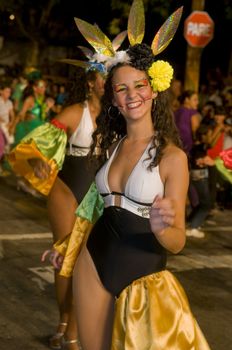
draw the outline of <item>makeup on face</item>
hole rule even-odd
[[[124,83],[118,83],[113,85],[113,88],[114,92],[118,93],[126,91],[131,83],[130,82],[126,82]],[[149,85],[148,79],[147,78],[143,78],[133,82],[133,83],[135,89],[140,89]]]
[[[146,101],[153,100],[154,96],[150,83],[145,71],[144,72],[128,65],[128,66],[119,67],[114,73],[112,80],[113,98],[113,104],[120,109],[122,113],[126,113],[133,110],[136,114],[137,112],[141,113],[140,107],[145,106]]]
[[[114,93],[116,94],[115,98],[117,101],[117,105],[119,108],[123,108],[127,106],[130,110],[131,105],[132,104],[127,101],[132,99],[131,98],[130,94],[133,93],[131,94],[138,97],[136,98],[137,102],[141,102],[145,103],[147,101],[153,99],[152,92],[147,90],[147,87],[150,86],[149,82],[147,78],[141,78],[143,79],[136,80],[131,83],[129,83],[131,82],[114,84],[113,87]]]

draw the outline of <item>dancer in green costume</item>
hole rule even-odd
[[[25,95],[23,105],[16,119],[15,134],[15,145],[19,143],[21,139],[25,136],[31,131],[37,127],[43,124],[46,118],[47,107],[45,102],[45,98],[46,84],[44,80],[40,79],[35,81],[32,86],[29,86],[25,92]]]

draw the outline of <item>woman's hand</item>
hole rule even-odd
[[[156,234],[161,234],[164,228],[174,225],[174,222],[176,214],[175,212],[173,200],[172,200],[168,198],[161,198],[157,196],[154,201],[152,206],[150,210],[150,224],[152,232]]]
[[[206,156],[202,158],[201,161],[201,165],[204,166],[211,166],[215,165],[215,161],[209,156]],[[199,165],[198,162],[197,165]]]
[[[31,166],[33,169],[35,176],[42,180],[46,180],[49,176],[51,171],[51,167],[45,162],[42,160],[38,158],[32,158],[28,160],[28,162]]]
[[[54,249],[50,249],[52,250],[47,250],[42,254],[41,261],[44,262],[46,261],[46,258],[48,258],[50,262],[56,270],[60,270],[61,269],[64,257]]]

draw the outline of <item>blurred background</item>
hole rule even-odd
[[[0,0],[0,75],[16,77],[26,66],[39,68],[43,73],[58,80],[62,77],[67,77],[69,66],[56,62],[60,57],[79,58],[81,54],[76,45],[86,45],[85,41],[77,29],[73,17],[78,17],[92,23],[96,22],[106,35],[112,38],[121,31],[126,29],[129,9],[132,1],[124,0],[89,0],[84,2],[67,0],[42,0],[38,1],[24,0]],[[184,80],[187,44],[183,35],[184,21],[189,15],[194,4],[204,8],[214,21],[215,27],[213,40],[202,50],[200,73],[200,82],[205,83],[209,75],[229,77],[232,70],[232,43],[230,35],[232,26],[232,8],[230,0],[181,0],[144,0],[146,17],[145,42],[151,44],[154,35],[167,17],[180,6],[184,6],[183,16],[175,38],[164,53],[161,58],[167,58],[174,66],[177,78]],[[128,46],[126,40],[123,45]]]

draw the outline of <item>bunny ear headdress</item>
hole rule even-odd
[[[151,45],[151,48],[154,56],[155,56],[162,52],[169,44],[173,38],[179,25],[183,10],[183,7],[179,7],[175,12],[171,14],[168,18],[163,24],[155,35]],[[134,0],[132,5],[130,11],[128,19],[128,37],[131,47],[137,44],[141,44],[144,37],[145,31],[145,20],[143,2],[142,0]]]
[[[160,92],[165,90],[170,87],[170,85],[173,75],[173,69],[169,63],[161,60],[155,61],[155,56],[162,52],[170,43],[174,36],[179,25],[179,24],[183,10],[183,7],[179,7],[175,12],[171,14],[168,18],[163,24],[155,35],[151,45],[151,51],[153,56],[149,65],[146,69],[149,76],[151,85],[154,91]],[[144,9],[142,0],[134,0],[130,10],[128,21],[128,38],[132,49],[127,51],[132,51],[135,46],[140,44],[142,47],[142,41],[144,36],[145,30],[145,22]]]
[[[78,18],[75,18],[75,22],[79,30],[85,38],[94,49],[96,53],[91,57],[95,62],[102,63],[104,62],[104,67],[109,70],[118,63],[130,63],[132,58],[131,53],[133,47],[146,45],[142,43],[145,31],[145,19],[143,1],[141,0],[134,0],[131,7],[128,19],[128,26],[127,31],[130,47],[125,51],[116,51],[115,47],[106,35],[102,32],[98,26],[90,24]],[[154,91],[164,91],[169,87],[173,74],[173,69],[168,62],[160,61],[155,61],[155,56],[162,52],[169,44],[173,38],[175,34],[179,24],[183,9],[183,7],[180,7],[172,14],[167,19],[155,35],[150,48],[152,57],[149,66],[145,68],[149,76],[151,85]]]
[[[104,62],[106,57],[110,57],[115,55],[117,50],[121,45],[127,35],[127,31],[126,30],[120,33],[114,38],[112,42],[110,40],[101,30],[96,24],[92,25],[82,20],[75,18],[75,21],[79,29],[86,39],[95,50],[95,52],[88,48],[83,46],[78,46],[78,47],[86,57],[88,60],[85,61],[73,59],[62,59],[59,61],[81,67],[88,71],[89,70],[96,70],[103,74],[107,72]]]
[[[130,50],[137,45],[146,45],[142,43],[145,31],[145,19],[143,1],[141,0],[134,0],[131,7],[128,19],[128,27],[127,32],[130,45],[129,49],[125,51],[117,51],[125,37],[125,32],[121,33],[115,41],[111,42],[109,38],[105,35],[97,25],[92,25],[78,18],[75,18],[75,22],[79,30],[88,42],[95,50],[95,54],[91,56],[90,61],[85,64],[90,64],[89,62],[93,62],[97,65],[104,63],[104,69],[109,70],[118,63],[131,63]],[[152,60],[146,69],[148,73],[152,87],[154,91],[164,91],[169,87],[173,74],[173,70],[168,62],[160,61],[155,61],[154,57],[163,51],[169,44],[173,38],[178,27],[182,13],[184,7],[180,7],[167,19],[155,35],[150,48],[152,56]],[[88,58],[89,52],[85,51]],[[79,61],[77,64],[80,65]]]

